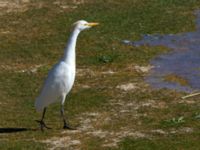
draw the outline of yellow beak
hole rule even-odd
[[[91,27],[99,25],[99,23],[93,22],[89,23],[86,23],[88,24],[86,25]]]

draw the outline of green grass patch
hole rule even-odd
[[[35,141],[11,141],[13,142],[5,141],[1,141],[0,144],[0,149],[9,150],[28,150],[26,149],[33,150],[45,150],[46,145]]]
[[[119,148],[115,150],[130,150],[134,149],[141,150],[152,150],[157,149],[162,150],[175,149],[173,150],[185,149],[189,149],[194,150],[198,147],[200,146],[198,141],[199,139],[198,134],[196,134],[190,135],[192,134],[185,135],[179,134],[181,135],[173,135],[165,137],[161,137],[158,139],[151,139],[153,140],[145,139],[135,139],[127,138],[123,140],[124,141],[119,144]]]

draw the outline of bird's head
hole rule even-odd
[[[90,23],[86,21],[82,20],[80,20],[78,21],[73,24],[74,28],[78,29],[78,30],[82,31],[86,29],[88,29],[94,26],[96,26],[100,23],[92,22],[90,22]]]

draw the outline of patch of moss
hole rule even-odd
[[[186,79],[182,77],[175,74],[168,74],[170,75],[166,75],[164,78],[164,81],[168,82],[177,83],[182,86],[189,86],[189,81]]]

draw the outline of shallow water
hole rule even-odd
[[[191,91],[200,89],[200,11],[197,11],[196,14],[197,17],[196,22],[196,31],[194,32],[176,34],[158,35],[160,34],[148,35],[143,35],[143,40],[133,42],[125,40],[124,43],[135,46],[149,45],[150,46],[157,46],[161,45],[169,48],[173,50],[166,54],[160,55],[149,62],[155,67],[151,71],[149,75],[146,79],[147,82],[154,87],[159,88],[167,88],[174,89],[180,91],[193,92]],[[168,82],[163,80],[166,76],[171,74],[175,74],[187,80],[189,84],[188,86],[182,86],[178,83],[172,82]]]

